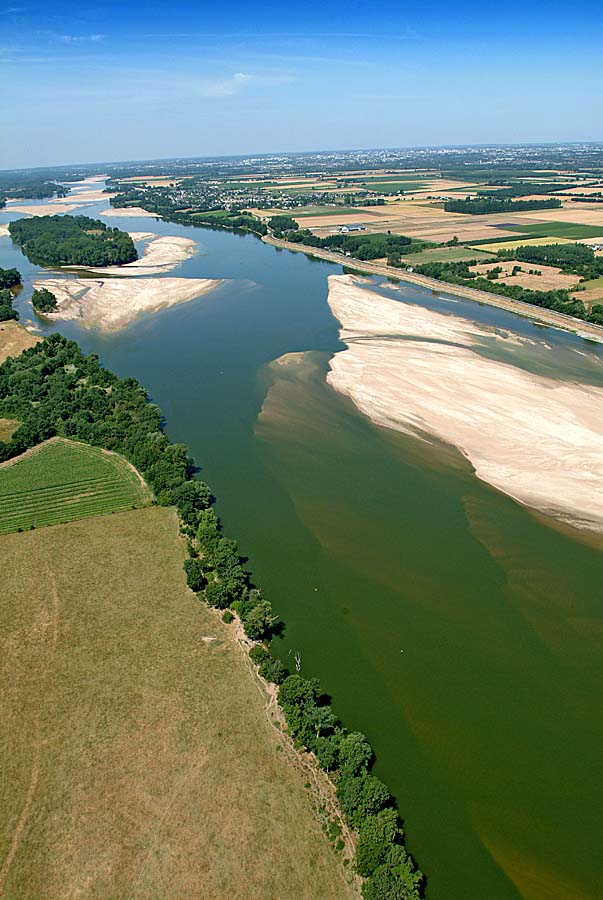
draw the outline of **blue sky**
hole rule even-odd
[[[33,3],[0,0],[0,112],[4,126],[0,150],[0,168],[175,156],[197,156],[295,150],[583,140],[603,140],[603,65],[600,54],[603,14],[597,3],[548,4],[468,2],[447,3],[351,2],[262,3],[216,2],[72,2]]]

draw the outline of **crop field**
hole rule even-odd
[[[423,264],[431,262],[458,262],[476,260],[480,262],[486,262],[496,259],[496,254],[491,252],[486,252],[480,249],[476,249],[469,247],[457,246],[455,247],[443,247],[425,250],[408,256],[409,263],[414,264]]]
[[[0,719],[0,896],[5,900],[305,900],[360,900],[340,859],[323,834],[314,792],[305,788],[314,777],[300,769],[266,714],[266,699],[250,672],[232,631],[187,588],[182,563],[186,553],[174,510],[154,506],[0,538],[3,626],[0,635]]]
[[[600,225],[595,225],[558,221],[545,221],[536,224],[518,225],[509,225],[509,230],[544,237],[563,237],[572,240],[578,240],[598,237],[603,234],[603,223]]]
[[[19,355],[22,351],[35,345],[41,338],[29,332],[15,321],[11,320],[0,323],[0,363],[10,356],[15,357]]]
[[[527,237],[524,239],[512,239],[501,241],[486,241],[472,245],[473,249],[495,253],[501,250],[513,250],[521,246],[539,246],[554,243],[562,244],[573,243],[572,239],[556,237],[553,241],[550,237]]]
[[[364,186],[371,191],[382,194],[394,194],[400,191],[406,191],[425,190],[426,186],[424,181],[406,181],[402,180],[394,181],[372,181],[358,182],[359,185]]]
[[[136,471],[121,456],[87,445],[55,438],[0,466],[0,534],[57,524],[146,505],[152,500],[150,492]]]

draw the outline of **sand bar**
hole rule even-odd
[[[147,276],[164,274],[177,266],[186,259],[194,255],[197,246],[195,241],[189,238],[170,236],[158,236],[150,233],[140,232],[131,232],[130,235],[134,241],[149,241],[142,257],[135,261],[119,266],[101,267],[87,270],[96,274],[126,276]],[[72,268],[86,268],[77,266]]]
[[[192,300],[215,289],[224,282],[218,280],[168,277],[164,278],[143,277],[135,279],[110,278],[105,280],[70,278],[46,278],[35,283],[33,288],[45,287],[55,295],[59,307],[57,311],[46,315],[51,319],[77,319],[86,325],[104,330],[115,330],[125,327],[142,313],[155,311]]]
[[[475,350],[498,339],[473,321],[380,296],[353,275],[329,276],[329,305],[342,326],[340,334],[349,349],[334,355],[327,379],[335,389],[350,397],[362,412],[378,424],[421,437],[431,436],[458,448],[472,464],[478,477],[523,504],[582,528],[603,532],[603,389],[530,374],[516,366],[480,356]]]
[[[149,217],[158,218],[159,216],[155,213],[150,212],[140,207],[128,207],[120,208],[110,207],[99,214],[108,217]]]
[[[44,204],[36,205],[20,205],[10,206],[7,204],[5,211],[13,213],[15,212],[23,215],[40,216],[46,216],[64,214],[68,214],[80,208],[85,204],[78,202],[73,203],[70,197],[66,202],[58,200]]]
[[[8,236],[9,234],[8,225],[6,224],[0,224],[0,237]]]

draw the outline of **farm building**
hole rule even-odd
[[[358,232],[366,230],[366,227],[362,224],[351,224],[349,225],[343,225],[339,227],[339,233],[343,233]]]

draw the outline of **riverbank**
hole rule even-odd
[[[531,374],[518,366],[492,358],[498,343],[509,344],[509,337],[493,333],[467,319],[383,297],[353,275],[329,277],[329,306],[342,326],[340,337],[349,349],[332,357],[327,381],[338,391],[350,397],[363,413],[377,424],[425,439],[432,437],[458,448],[473,466],[478,477],[522,504],[579,528],[603,532],[603,389]],[[517,346],[525,343],[519,336],[510,337]]]
[[[196,253],[196,241],[190,238],[174,236],[161,236],[146,232],[129,232],[134,242],[146,242],[142,257],[132,262],[119,266],[109,266],[94,268],[79,266],[72,268],[79,269],[85,269],[98,275],[129,276],[148,276],[165,274]]]
[[[34,289],[46,288],[55,295],[58,306],[57,311],[45,315],[49,320],[78,320],[83,324],[107,331],[120,329],[128,325],[142,313],[155,312],[164,308],[191,301],[213,290],[223,284],[222,280],[170,277],[161,278],[151,277],[141,277],[132,279],[112,278],[105,280],[78,278],[45,278],[34,281]]]
[[[433,291],[455,295],[512,312],[539,323],[572,332],[587,339],[603,343],[603,327],[592,324],[561,313],[462,285],[456,285],[383,264],[355,259],[344,254],[278,239],[269,234],[261,238],[266,243],[281,249],[286,249],[357,270],[368,275],[378,275],[417,285]]]

